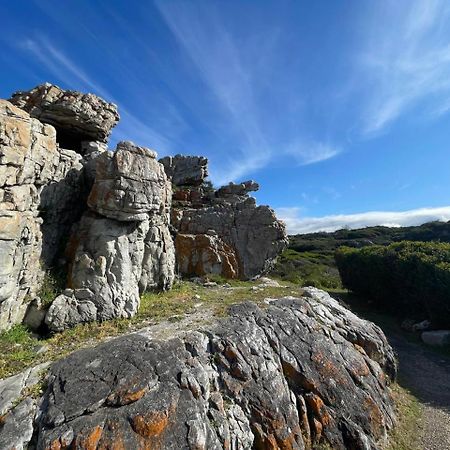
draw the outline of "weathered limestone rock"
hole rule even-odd
[[[8,328],[13,324],[21,321],[26,311],[28,301],[36,295],[43,275],[41,261],[48,262],[54,257],[63,234],[68,231],[77,209],[72,206],[79,190],[78,183],[82,167],[79,155],[69,150],[59,150],[56,143],[56,135],[53,127],[41,123],[7,101],[0,100],[0,330]],[[46,218],[45,226],[42,222]]]
[[[274,211],[266,206],[256,206],[255,199],[246,197],[243,201],[232,203],[224,203],[197,209],[190,208],[174,211],[172,218],[172,223],[180,234],[207,234],[209,230],[214,230],[224,243],[233,249],[236,256],[237,267],[233,270],[240,275],[237,277],[247,279],[268,271],[271,267],[275,259],[288,243],[284,224],[276,219]],[[186,263],[184,257],[180,255],[179,267],[183,268]]]
[[[259,185],[254,181],[247,181],[239,184],[231,183],[214,191],[204,183],[207,172],[206,158],[177,155],[173,158],[167,157],[161,160],[175,187],[173,196],[172,223],[178,234],[176,239],[177,265],[182,274],[202,276],[209,273],[220,274],[225,277],[249,279],[268,271],[272,266],[277,256],[287,245],[287,236],[284,224],[277,219],[273,210],[266,206],[257,206],[255,200],[248,196],[249,192],[258,191]],[[215,238],[211,238],[211,232],[215,233]]]
[[[169,214],[171,198],[171,188],[161,164],[156,161],[154,152],[127,142],[120,142],[115,153],[103,152],[96,159],[95,180],[88,198],[88,204],[91,209],[85,213],[73,233],[66,253],[69,261],[68,291],[57,297],[49,309],[45,321],[51,330],[60,331],[81,322],[132,317],[138,310],[140,292],[151,289],[169,289],[174,281],[175,259],[174,245],[169,230]]]
[[[169,228],[169,215],[159,215],[150,216],[149,228],[144,240],[144,255],[142,263],[142,270],[139,285],[139,291],[141,292],[152,290],[167,290],[171,288],[175,277],[175,252],[174,243]]]
[[[207,449],[245,449],[260,448],[309,449],[327,445],[334,449],[374,450],[380,448],[394,422],[393,407],[388,385],[396,370],[393,352],[380,329],[372,323],[360,319],[321,291],[309,289],[306,297],[272,300],[267,308],[262,309],[251,303],[242,304],[233,308],[230,317],[199,331],[186,331],[164,341],[151,338],[151,331],[120,337],[91,349],[81,350],[54,364],[49,377],[49,386],[40,404],[35,423],[36,448],[109,448],[114,445],[122,448]]]
[[[208,175],[207,166],[208,162],[207,158],[199,156],[189,156],[178,155],[174,156],[168,156],[160,159],[159,161],[164,167],[166,173],[174,185],[180,186],[184,185],[193,186],[198,186],[202,184]]]
[[[74,253],[69,259],[71,264],[69,271],[68,288],[74,290],[70,296],[63,294],[54,301],[49,310],[46,317],[46,322],[52,330],[59,331],[80,322],[84,322],[124,317],[130,317],[135,314],[139,305],[139,285],[144,254],[144,240],[149,229],[149,221],[137,222],[120,222],[90,213],[86,213],[83,217],[69,243],[69,247],[74,248]]]
[[[31,117],[39,119],[41,123],[51,124],[56,128],[59,142],[61,147],[79,151],[82,141],[96,141],[105,142],[119,119],[116,105],[107,102],[95,95],[65,90],[49,83],[45,83],[36,87],[29,91],[21,91],[14,93],[10,100],[10,102],[29,113]]]
[[[172,192],[162,165],[156,159],[156,154],[148,149],[136,146],[130,142],[120,142],[114,153],[105,152],[97,159],[96,176],[94,184],[88,199],[88,204],[91,209],[107,217],[123,221],[132,221],[145,220],[149,214],[166,214],[170,206]]]

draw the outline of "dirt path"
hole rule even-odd
[[[405,337],[398,334],[388,335],[391,344],[397,352],[399,360],[399,383],[410,390],[423,406],[423,416],[420,430],[417,436],[423,450],[450,450],[450,358],[436,353],[418,344],[407,341]]]

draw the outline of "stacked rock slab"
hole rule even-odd
[[[53,125],[57,131],[59,146],[81,151],[82,141],[93,141],[106,142],[113,128],[119,120],[119,116],[116,105],[107,102],[94,94],[85,94],[75,91],[65,90],[49,83],[44,83],[29,91],[21,91],[14,93],[10,100],[14,104],[42,122]]]
[[[40,122],[52,125],[56,131],[56,141],[60,149],[71,149],[82,156],[81,162],[84,168],[81,175],[74,171],[69,171],[64,178],[63,182],[46,185],[42,191],[41,198],[40,215],[43,220],[42,228],[44,241],[43,246],[42,260],[48,266],[52,266],[55,262],[54,257],[61,253],[72,226],[81,216],[86,207],[86,201],[94,176],[95,159],[98,155],[106,150],[106,143],[113,127],[117,124],[119,117],[116,105],[107,102],[96,95],[61,89],[57,86],[46,83],[29,90],[16,92],[9,101],[29,113],[31,117],[38,119]]]
[[[159,160],[164,166],[174,186],[172,217],[172,224],[177,231],[175,242],[178,269],[182,274],[190,276],[201,276],[209,274],[218,274],[228,278],[236,278],[249,279],[268,271],[272,266],[275,259],[287,245],[287,237],[284,224],[277,219],[272,209],[266,206],[257,206],[255,199],[249,196],[249,192],[256,191],[260,188],[254,180],[237,184],[231,183],[215,191],[205,182],[207,175],[207,158],[177,155]]]
[[[393,406],[388,387],[396,371],[394,355],[381,330],[372,323],[360,319],[323,292],[310,287],[300,299],[291,297],[271,301],[264,310],[249,302],[232,308],[230,317],[196,331],[180,331],[169,338],[155,338],[152,329],[114,339],[95,348],[81,350],[51,366],[47,390],[37,407],[26,398],[19,402],[10,399],[0,435],[0,447],[19,442],[26,447],[26,440],[16,429],[28,430],[28,440],[33,433],[37,449],[69,448],[74,449],[98,448],[151,449],[304,449],[321,448],[371,450],[381,449],[394,422]]]
[[[87,202],[89,207],[74,231],[68,246],[69,272],[68,289],[54,300],[45,319],[51,330],[58,331],[82,322],[132,316],[138,311],[140,290],[170,288],[174,278],[175,257],[172,239],[169,230],[169,216],[171,197],[171,186],[167,179],[162,165],[158,163],[154,152],[127,142],[120,142],[114,153],[105,152],[96,159],[95,179]]]
[[[77,196],[82,167],[81,156],[71,150],[59,149],[56,142],[56,133],[54,128],[31,118],[29,114],[6,101],[0,99],[0,330],[9,328],[13,324],[21,321],[31,300],[36,296],[43,274],[41,262],[45,253],[50,260],[54,255],[56,244],[46,247],[46,243],[56,241],[48,229],[43,229],[42,211],[46,209],[59,211],[70,209],[70,204]],[[59,194],[51,198],[47,195],[50,190]]]

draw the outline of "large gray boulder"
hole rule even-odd
[[[44,320],[51,331],[62,331],[79,323],[118,318],[129,318],[137,313],[140,301],[140,293],[146,290],[163,290],[171,288],[175,274],[175,255],[173,242],[169,229],[169,217],[171,198],[171,186],[160,163],[155,158],[155,153],[145,148],[136,146],[130,142],[121,142],[114,153],[105,152],[96,158],[95,180],[88,198],[89,210],[84,213],[78,225],[74,228],[66,253],[69,262],[68,289],[54,300]]]
[[[172,191],[171,186],[166,177],[163,166],[156,159],[156,153],[148,149],[137,146],[130,142],[119,142],[114,153],[106,152],[98,157],[96,163],[96,177],[88,199],[88,204],[91,209],[106,217],[122,221],[134,221],[145,220],[149,214],[167,214],[170,207]]]
[[[43,363],[6,379],[0,380],[0,417],[2,418],[0,429],[0,448],[7,450],[23,450],[28,448],[33,435],[35,417],[37,409],[37,400],[28,394],[31,390],[39,391],[40,385],[50,363]],[[41,396],[43,391],[38,392]]]
[[[46,322],[53,331],[60,331],[81,322],[119,318],[128,318],[135,314],[139,305],[139,291],[138,287],[141,275],[144,252],[144,240],[149,228],[148,220],[141,222],[120,222],[88,212],[84,214],[69,242],[69,249],[74,251],[74,255],[69,255],[70,265],[68,280],[68,289],[53,302],[46,316]]]
[[[242,197],[237,201],[226,201],[199,208],[182,208],[174,210],[172,216],[172,223],[180,235],[207,235],[213,232],[218,236],[225,246],[229,246],[228,259],[232,259],[234,254],[237,266],[234,270],[238,278],[249,279],[266,272],[270,270],[276,258],[287,245],[287,236],[284,224],[277,219],[273,210],[266,206],[257,206],[255,200],[250,197]],[[179,245],[176,250],[180,268],[189,266],[189,261],[194,253],[192,248]],[[203,266],[204,273],[196,273],[196,275],[202,275],[215,272],[207,266]],[[227,277],[226,265],[224,264],[222,274]],[[221,257],[219,253],[217,257],[225,262],[227,258]],[[210,252],[210,247],[205,247],[205,253]],[[181,238],[175,241],[182,242]],[[191,273],[187,275],[195,275]]]
[[[79,351],[52,365],[48,389],[40,401],[33,431],[37,448],[112,448],[217,449],[308,449],[327,446],[334,449],[376,450],[385,444],[388,431],[394,424],[394,410],[388,386],[396,371],[394,355],[381,330],[372,323],[362,320],[341,306],[326,293],[308,288],[304,297],[273,300],[264,310],[249,302],[232,308],[230,316],[196,331],[181,331],[170,337],[155,339],[151,330],[120,337],[94,348]],[[13,408],[5,417],[6,422],[14,412]]]
[[[55,85],[44,83],[28,91],[18,91],[12,95],[10,102],[29,113],[31,117],[39,119],[40,122],[53,125],[56,129],[58,134],[58,142],[65,148],[80,150],[82,141],[97,141],[106,142],[113,128],[119,120],[119,116],[116,105],[107,102],[94,94],[84,94],[76,91],[64,90]]]

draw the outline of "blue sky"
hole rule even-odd
[[[118,104],[122,119],[111,137],[111,147],[119,140],[128,139],[156,150],[160,156],[177,153],[206,155],[210,160],[211,178],[215,184],[255,179],[262,185],[256,196],[259,203],[272,205],[286,221],[290,232],[381,224],[404,225],[435,219],[450,220],[450,4],[447,0],[259,1],[86,0],[46,1],[19,0],[0,3],[2,22],[0,96],[7,99],[14,90],[28,89],[46,80],[67,88],[92,92]]]

